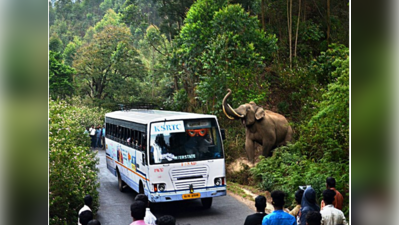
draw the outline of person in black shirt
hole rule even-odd
[[[244,225],[261,225],[262,223],[263,217],[267,215],[265,212],[266,205],[267,205],[265,196],[260,195],[255,198],[255,206],[257,210],[258,211],[254,214],[247,216]]]

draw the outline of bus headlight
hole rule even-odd
[[[215,186],[216,186],[224,185],[224,177],[220,177],[222,178],[215,178],[214,181]]]
[[[158,185],[158,189],[161,193],[162,192],[165,190],[166,184],[163,183]]]

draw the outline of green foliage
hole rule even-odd
[[[318,105],[319,111],[311,119],[304,130],[303,129],[302,137],[306,143],[310,144],[312,151],[315,156],[322,157],[326,160],[339,161],[342,159],[348,159],[349,153],[349,59],[337,58],[331,65],[337,68],[332,74],[333,77],[337,77],[336,81],[328,85],[328,90],[322,97],[322,101]],[[328,154],[325,153],[325,150],[329,150]]]
[[[55,32],[50,38],[49,41],[49,50],[55,52],[61,52],[63,48],[63,44],[61,40]]]
[[[97,189],[98,185],[97,176],[98,169],[96,167],[98,161],[95,157],[95,153],[90,150],[90,137],[84,134],[85,126],[95,123],[98,124],[104,119],[104,111],[97,108],[78,107],[69,105],[62,101],[57,101],[49,100],[49,203],[49,214],[50,224],[72,224],[76,223],[79,209],[83,206],[83,198],[86,194],[90,194],[93,198],[93,205],[92,209],[95,214],[98,208],[98,193]],[[95,119],[89,122],[91,118]]]
[[[95,105],[99,105],[105,102],[113,101],[124,102],[130,102],[134,99],[133,96],[140,92],[140,86],[135,84],[140,82],[145,71],[144,67],[137,51],[132,44],[132,37],[129,30],[125,24],[120,24],[118,15],[110,9],[104,19],[97,24],[93,30],[93,39],[84,42],[77,52],[77,56],[73,63],[74,66],[77,70],[76,83],[79,87],[79,91],[82,96],[86,95],[91,99]]]
[[[67,46],[65,48],[63,53],[64,63],[67,65],[72,66],[73,60],[74,60],[77,49],[82,45],[82,42],[78,36],[75,36],[73,42],[69,42]]]
[[[50,95],[52,99],[62,98],[63,100],[67,96],[72,96],[74,89],[72,82],[73,82],[72,75],[76,73],[75,69],[71,68],[70,66],[66,65],[61,62],[61,54],[51,51],[49,53],[49,89]]]
[[[340,58],[344,59],[349,58],[349,49],[345,46],[341,44],[331,44],[326,52],[321,52],[320,56],[319,56],[311,62],[310,69],[311,73],[316,75],[318,82],[324,85],[328,84],[332,82],[333,82],[336,77],[333,74],[337,67],[333,65],[334,61],[339,58]]]
[[[179,91],[174,93],[172,98],[167,99],[164,103],[165,106],[170,109],[174,111],[186,111],[186,110],[188,106],[188,100],[187,91],[186,93],[185,89],[180,89]]]
[[[272,157],[268,158],[262,157],[261,161],[256,166],[251,169],[251,172],[260,189],[269,191],[278,190],[282,190],[287,193],[286,207],[293,207],[296,205],[294,195],[299,186],[306,185],[310,185],[315,189],[318,202],[318,205],[322,198],[322,193],[325,189],[325,181],[327,177],[334,177],[338,183],[336,187],[344,196],[349,193],[349,165],[345,163],[338,163],[330,161],[324,161],[316,162],[312,159],[307,158],[306,156],[301,154],[300,147],[299,145],[289,145],[289,146],[276,149]],[[344,207],[343,211],[348,215],[349,205],[349,200],[346,196],[344,199]]]

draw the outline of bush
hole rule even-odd
[[[86,125],[93,123],[99,124],[103,120],[104,116],[103,111],[97,108],[78,107],[69,105],[62,101],[57,101],[49,100],[49,146],[50,151],[49,156],[49,194],[50,224],[76,224],[77,220],[78,211],[83,205],[83,198],[86,194],[90,194],[93,198],[93,205],[92,210],[95,214],[98,208],[98,195],[97,166],[98,161],[95,157],[95,153],[90,150],[90,137],[83,134]],[[87,118],[97,118],[93,121],[88,121]]]

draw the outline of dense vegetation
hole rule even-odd
[[[97,176],[97,160],[94,153],[90,147],[90,137],[84,134],[85,127],[95,124],[102,124],[105,112],[104,110],[97,108],[91,108],[81,105],[78,101],[74,100],[74,105],[69,104],[64,101],[59,101],[49,100],[49,144],[50,148],[49,159],[49,188],[50,224],[75,224],[77,221],[77,213],[83,205],[83,197],[89,193],[93,198],[93,210],[96,211],[98,207],[98,193],[97,189],[98,185]]]
[[[228,138],[225,143],[226,151],[226,161],[230,163],[240,156],[245,156],[244,145],[244,130],[237,121],[228,121],[221,112],[221,103],[228,87],[233,91],[231,105],[237,105],[251,101],[284,115],[291,121],[294,132],[294,141],[291,145],[275,150],[273,157],[262,158],[256,167],[228,175],[230,181],[253,185],[264,190],[282,189],[290,194],[287,207],[293,202],[293,194],[299,185],[311,184],[317,192],[319,200],[327,176],[334,176],[345,199],[344,211],[348,216],[349,188],[349,2],[314,1],[238,0],[199,0],[195,1],[155,0],[150,1],[138,0],[58,0],[49,3],[50,32],[49,42],[50,54],[50,98],[66,100],[70,108],[79,111],[93,106],[95,112],[102,112],[99,108],[111,110],[119,104],[153,103],[164,109],[215,114],[224,128],[228,130]],[[80,192],[70,194],[75,198],[83,197]],[[83,127],[82,121],[73,121],[74,125]],[[73,154],[73,150],[66,149],[64,154]],[[50,180],[50,190],[55,187]]]

